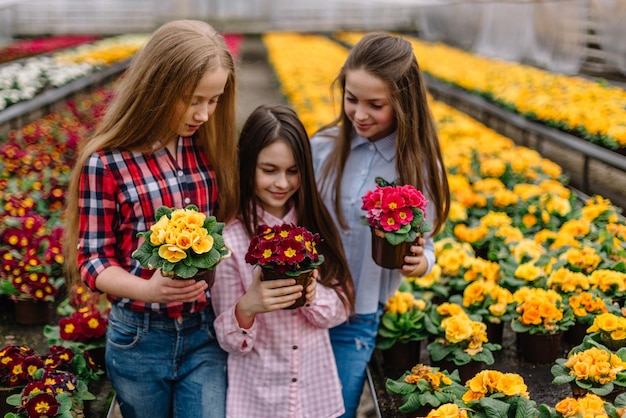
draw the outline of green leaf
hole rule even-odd
[[[409,384],[400,380],[394,380],[388,378],[385,383],[385,387],[388,392],[396,394],[405,395],[413,392],[417,389],[415,385]],[[404,380],[404,378],[408,373],[407,371],[400,379]]]
[[[170,217],[173,210],[174,209],[169,208],[165,206],[160,206],[162,207],[157,208],[155,215],[155,220],[158,221],[164,216]]]
[[[198,268],[193,266],[189,266],[184,263],[176,263],[174,266],[173,272],[177,275],[183,278],[191,278],[197,274],[198,272]]]
[[[420,393],[412,393],[406,397],[405,402],[397,409],[401,412],[406,413],[415,411],[421,407],[422,405],[420,401]]]
[[[401,234],[403,233],[391,232],[385,232],[385,237],[390,244],[393,245],[398,245],[406,241],[406,239],[408,235],[407,233]]]
[[[571,376],[567,375],[558,375],[560,376],[556,376],[553,380],[552,383],[557,385],[564,384],[568,384],[576,379],[576,376],[572,375]]]
[[[389,312],[386,312],[381,318],[381,324],[386,328],[393,331],[399,331],[399,329],[396,324],[397,316],[397,314]]]
[[[484,410],[488,418],[507,418],[508,414],[508,411],[510,407],[507,403],[494,399],[487,397],[479,399],[479,403]]]
[[[518,396],[517,399],[517,406],[516,411],[515,418],[532,418],[537,417],[538,413],[536,406],[536,402],[531,400],[524,397]]]

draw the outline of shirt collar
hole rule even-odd
[[[367,145],[374,145],[377,150],[387,161],[391,161],[394,159],[396,151],[396,138],[397,130],[377,141],[372,142],[368,139],[361,136],[355,133],[351,142],[351,149],[353,150],[359,147]]]

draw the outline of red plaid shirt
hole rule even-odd
[[[79,190],[79,242],[78,263],[82,279],[95,291],[96,276],[109,266],[118,266],[147,280],[152,276],[153,271],[141,267],[138,261],[130,256],[140,243],[137,233],[147,231],[155,222],[155,212],[158,207],[182,208],[192,203],[209,216],[216,211],[217,189],[215,174],[200,147],[192,137],[186,138],[180,137],[178,143],[176,161],[166,149],[151,154],[123,151],[104,151],[93,154],[82,169]],[[112,303],[141,312],[152,310],[176,318],[183,312],[201,311],[208,303],[206,298],[190,303],[149,304],[142,301],[110,297]]]

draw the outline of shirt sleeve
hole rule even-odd
[[[236,222],[235,225],[227,225],[223,231],[223,235],[226,245],[232,251],[232,256],[223,260],[217,267],[215,283],[211,289],[211,298],[216,317],[214,324],[217,339],[222,349],[231,354],[244,354],[252,350],[257,332],[257,320],[248,330],[240,327],[235,315],[235,308],[240,298],[244,295],[247,288],[245,282],[252,279],[252,267],[245,264],[244,257],[247,250],[248,240],[244,230]]]
[[[318,283],[316,290],[316,295],[314,299],[304,307],[300,308],[301,312],[310,323],[320,328],[332,328],[346,321],[348,317],[348,313],[341,300],[335,290]]]
[[[116,242],[114,230],[116,215],[116,202],[115,195],[117,187],[115,180],[108,171],[98,154],[93,154],[88,160],[82,170],[79,186],[79,239],[78,264],[81,277],[86,284],[93,290],[97,290],[95,286],[96,277],[105,269],[110,266],[121,266],[116,257]]]

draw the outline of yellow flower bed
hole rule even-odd
[[[148,38],[148,34],[126,34],[108,38],[89,44],[82,45],[67,51],[60,52],[53,55],[54,59],[63,63],[88,63],[92,65],[109,65],[115,62],[121,61],[130,57],[138,51]]]
[[[513,108],[522,115],[574,130],[584,130],[590,137],[595,135],[605,137],[604,143],[626,148],[626,90],[579,77],[554,73],[526,65],[481,56],[439,43],[428,43],[412,37],[406,37],[412,44],[422,70],[436,78],[458,86],[466,90],[478,93]],[[339,39],[349,44],[355,44],[363,34],[358,32],[342,32],[334,35]],[[596,142],[598,138],[590,138]]]

